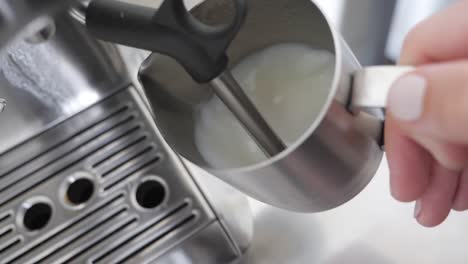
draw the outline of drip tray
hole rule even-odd
[[[179,159],[164,144],[152,122],[151,117],[140,98],[133,88],[129,88],[48,130],[0,156],[0,264],[23,263],[88,263],[92,264],[111,263],[148,263],[174,248],[184,240],[211,224],[215,218],[213,213]]]

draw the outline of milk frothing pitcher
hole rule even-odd
[[[197,114],[217,94],[205,84],[198,83],[171,57],[155,52],[144,62],[140,72],[140,78],[154,113],[156,124],[167,141],[181,156],[258,200],[285,209],[302,212],[319,212],[340,206],[354,197],[367,185],[377,170],[383,155],[383,129],[384,109],[389,88],[396,79],[412,69],[408,67],[385,66],[362,68],[338,32],[316,4],[309,0],[246,0],[247,12],[242,26],[227,50],[229,61],[228,70],[232,70],[242,61],[253,54],[279,44],[291,43],[305,45],[313,49],[326,50],[334,55],[334,73],[328,84],[325,96],[313,98],[314,109],[318,106],[320,110],[317,116],[306,124],[307,129],[281,153],[249,166],[215,166],[204,156],[196,139]],[[209,25],[228,25],[237,14],[232,1],[206,0],[191,10],[192,16]],[[234,141],[226,143],[228,147],[236,145]],[[303,105],[306,111],[312,105]],[[314,83],[310,83],[310,89],[314,89]],[[123,17],[120,22],[126,22]]]

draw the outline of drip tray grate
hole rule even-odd
[[[132,259],[151,259],[172,248],[186,238],[210,224],[214,219],[192,179],[175,155],[169,151],[151,122],[151,117],[133,88],[129,88],[74,116],[0,156],[0,264],[79,263],[134,263]],[[160,251],[145,250],[156,245]]]

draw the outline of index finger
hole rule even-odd
[[[400,64],[411,65],[418,65],[459,59],[462,58],[468,58],[468,20],[466,16],[468,9],[468,0],[461,0],[417,25],[408,35],[405,42],[400,60]]]

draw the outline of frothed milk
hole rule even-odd
[[[288,146],[295,141],[308,129],[319,114],[326,100],[333,79],[335,60],[334,55],[329,51],[313,49],[303,44],[276,44],[246,58],[233,69],[232,73],[259,110],[268,123]],[[217,97],[213,97],[208,103],[200,107],[196,119],[195,138],[196,144],[202,156],[213,168],[224,169],[248,166],[265,160],[266,156],[223,103]]]

